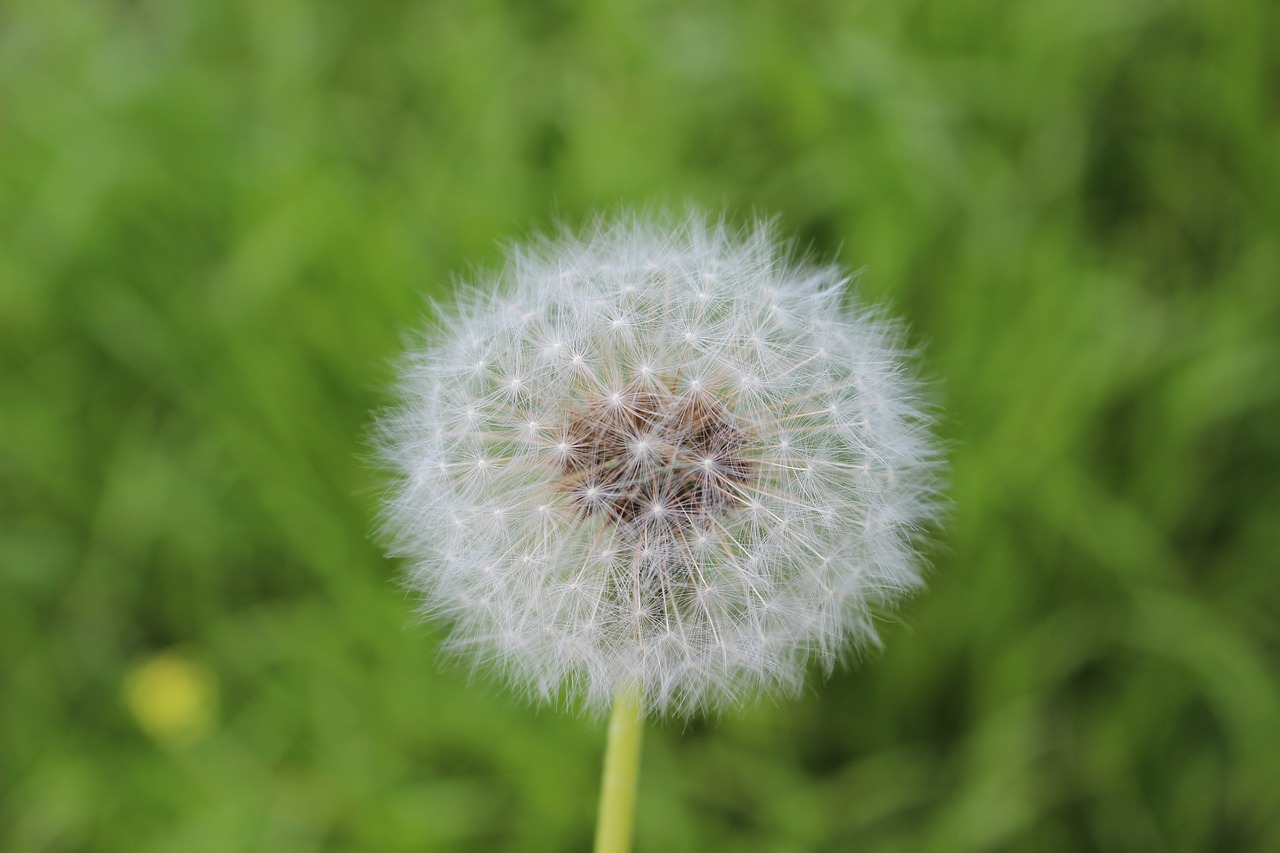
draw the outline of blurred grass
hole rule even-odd
[[[410,607],[372,539],[380,475],[363,460],[370,410],[386,402],[390,358],[451,275],[497,259],[501,240],[622,204],[682,203],[778,213],[819,256],[866,268],[860,286],[909,317],[945,399],[955,510],[935,553],[931,589],[886,626],[887,651],[790,703],[764,704],[723,720],[656,727],[647,747],[638,821],[640,851],[1280,850],[1280,560],[1280,59],[1280,16],[1269,2],[1046,0],[1040,3],[635,3],[33,2],[0,4],[0,849],[7,851],[260,851],[587,850],[603,726],[523,705],[437,665],[438,628],[408,628]],[[208,713],[203,734],[168,739],[163,719]],[[138,695],[166,697],[154,724],[135,714]]]

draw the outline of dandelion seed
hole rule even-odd
[[[684,715],[723,708],[762,693],[798,691],[811,660],[830,668],[844,651],[877,642],[870,614],[920,584],[915,542],[935,511],[935,444],[895,326],[870,309],[848,305],[845,276],[838,268],[793,263],[764,224],[742,233],[694,217],[657,224],[633,218],[600,223],[580,236],[547,239],[513,250],[504,271],[466,292],[403,374],[403,403],[382,424],[383,448],[400,478],[387,503],[386,524],[398,554],[411,559],[410,583],[422,594],[423,612],[451,623],[450,648],[479,667],[494,669],[531,698],[557,697],[597,712],[628,691],[642,713]]]

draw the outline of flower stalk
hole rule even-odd
[[[644,715],[641,707],[639,690],[627,688],[619,693],[614,702],[609,722],[595,842],[595,853],[629,853],[632,847],[634,815],[643,735]]]

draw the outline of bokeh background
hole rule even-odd
[[[438,662],[439,626],[420,626],[373,534],[382,476],[368,460],[370,411],[388,403],[392,358],[452,280],[500,259],[502,241],[627,205],[700,204],[740,222],[771,213],[817,257],[864,270],[859,287],[907,318],[944,406],[954,506],[931,551],[931,588],[884,623],[886,649],[790,701],[764,702],[723,718],[650,726],[638,816],[638,851],[1280,851],[1280,23],[1275,4],[1252,0],[780,2],[304,2],[300,0],[10,0],[0,5],[0,850],[34,851],[587,851],[591,837],[604,725],[520,702]]]

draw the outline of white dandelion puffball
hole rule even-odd
[[[566,235],[510,249],[504,270],[460,294],[458,308],[444,310],[424,349],[411,353],[402,372],[402,403],[381,425],[381,444],[398,476],[385,513],[395,552],[411,559],[410,585],[422,594],[424,612],[450,622],[449,648],[480,668],[495,669],[529,696],[601,710],[623,689],[637,691],[650,713],[690,714],[772,691],[795,692],[813,657],[829,668],[845,650],[876,642],[872,613],[921,582],[915,540],[934,513],[936,453],[896,326],[866,308],[846,305],[847,276],[837,268],[794,262],[763,223],[739,233],[695,216],[656,222],[634,217],[599,222],[580,236]]]

